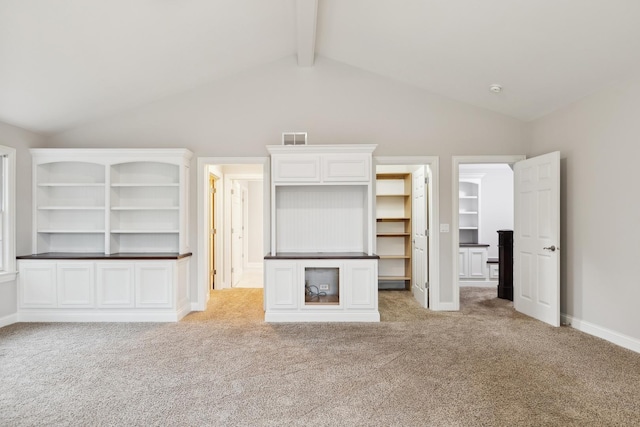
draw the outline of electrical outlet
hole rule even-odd
[[[329,284],[319,284],[319,290],[322,291],[328,291],[329,289]]]

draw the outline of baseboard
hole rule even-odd
[[[459,287],[497,287],[498,283],[498,281],[491,281],[481,280],[477,281],[469,280],[470,281],[464,280],[466,281],[460,281],[459,283]]]
[[[640,340],[611,330],[571,316],[566,314],[561,314],[561,321],[562,323],[580,331],[600,338],[627,349],[640,353]]]
[[[136,311],[112,310],[113,311],[102,310],[98,312],[94,311],[74,310],[21,310],[17,315],[18,322],[177,322],[181,313],[172,310],[162,311],[134,312]]]
[[[180,306],[176,312],[176,321],[180,320],[184,317],[191,312],[191,303],[188,301],[184,301]]]
[[[13,324],[18,322],[18,318],[17,313],[15,313],[0,318],[0,328],[6,326]]]
[[[195,311],[204,311],[205,309],[206,304],[197,303],[197,302],[195,303],[191,303],[190,308],[192,312]]]
[[[459,309],[455,304],[454,302],[440,302],[435,305],[429,308],[432,310],[435,311],[458,311]]]
[[[281,312],[267,311],[265,314],[265,322],[271,323],[286,322],[380,322],[380,315],[378,311],[340,313],[302,312]]]

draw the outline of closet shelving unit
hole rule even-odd
[[[411,239],[412,225],[411,221],[412,183],[410,173],[376,173],[376,227],[377,253],[380,257],[378,282],[380,289],[410,289],[411,283]]]

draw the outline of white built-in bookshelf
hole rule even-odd
[[[105,150],[33,149],[32,154],[35,187],[33,205],[35,210],[34,223],[33,253],[66,252],[126,253],[151,252],[188,252],[186,221],[188,174],[191,153],[186,150]]]
[[[183,149],[33,149],[33,226],[32,255],[18,256],[18,316],[21,321],[177,321],[190,311],[189,284],[190,256],[187,221],[190,151]]]

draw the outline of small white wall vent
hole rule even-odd
[[[307,145],[307,132],[282,132],[282,145]]]

